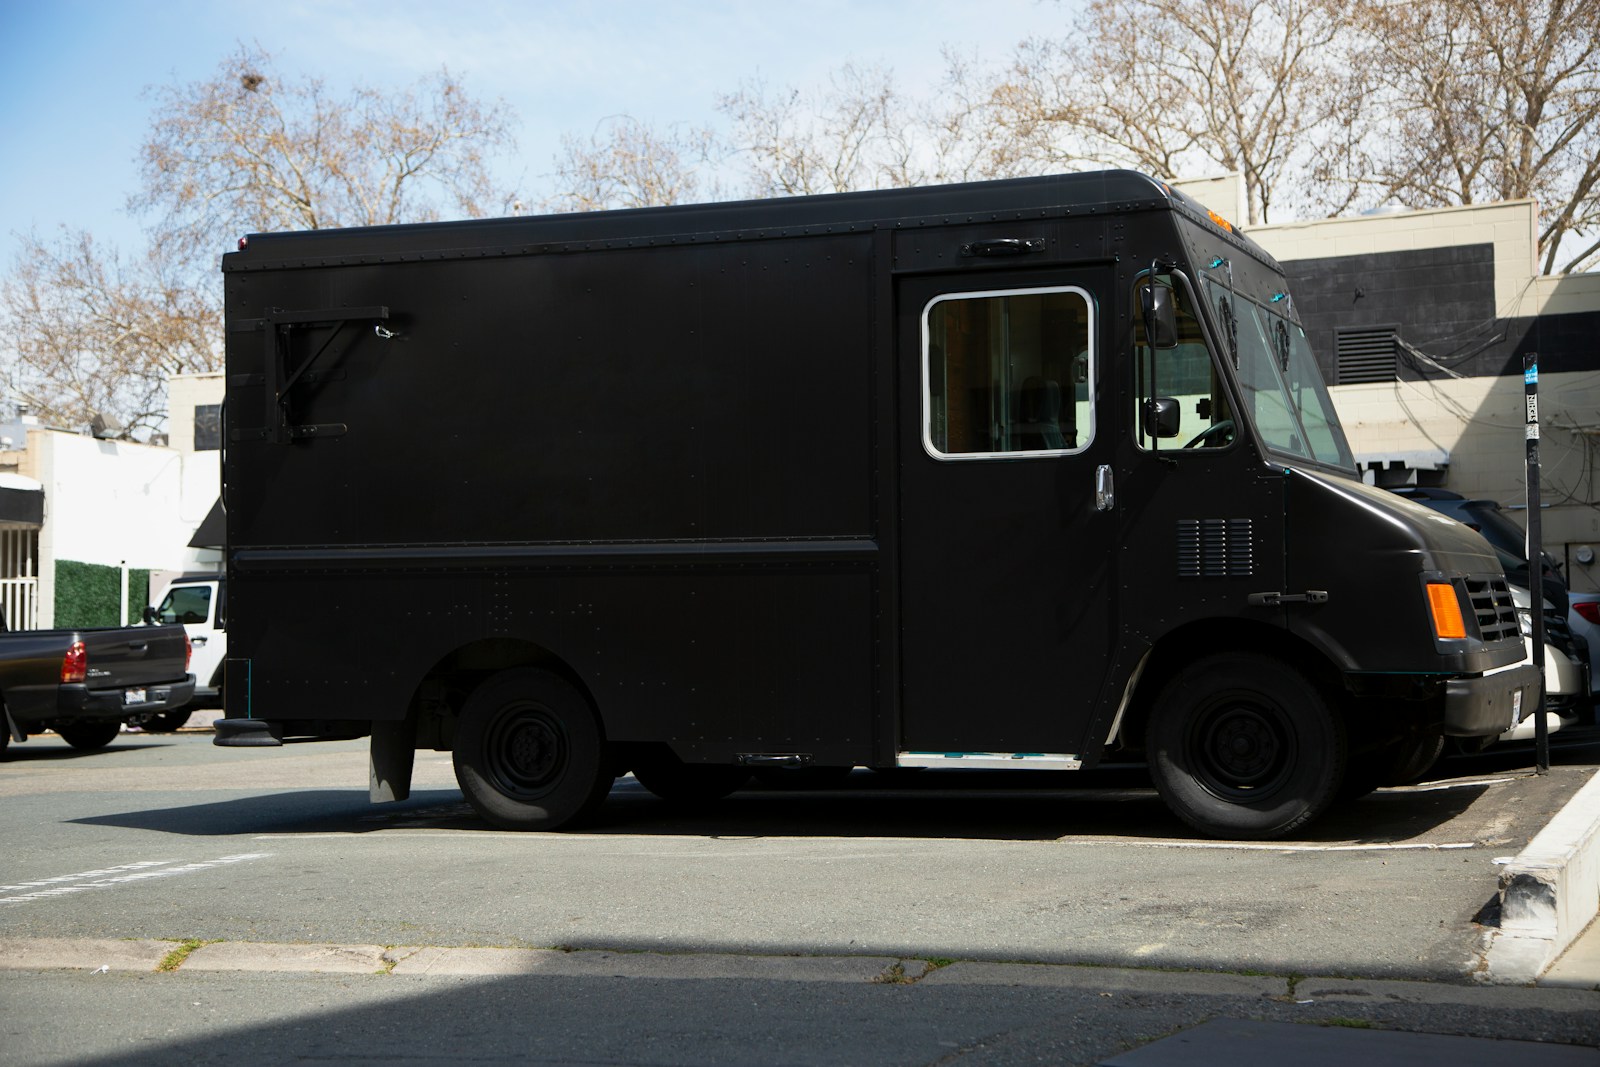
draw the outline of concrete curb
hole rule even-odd
[[[239,942],[218,942],[200,946],[186,957],[178,969],[188,971],[311,972],[318,973],[371,974],[386,971],[389,965],[383,947],[331,944],[278,944]]]
[[[932,967],[926,960],[877,957],[738,956],[711,953],[675,954],[581,950],[329,944],[298,944],[218,941],[198,945],[181,958],[170,971],[315,973],[417,976],[503,976],[537,974],[544,976],[664,979],[738,979],[854,983],[919,981]],[[185,944],[176,940],[44,939],[0,939],[0,970],[75,970],[92,972],[152,972]]]
[[[1567,950],[1600,911],[1600,775],[1596,775],[1578,790],[1558,814],[1502,870],[1499,883],[1501,917],[1499,930],[1490,932],[1484,979],[1492,983],[1519,984],[1535,981]]]
[[[703,954],[666,954],[580,950],[425,947],[392,949],[386,954],[394,963],[391,973],[398,975],[508,975],[531,974],[568,977],[619,977],[656,979],[711,978],[836,982],[866,982],[882,980],[898,965],[904,981],[921,976],[927,965],[923,960],[905,961],[890,957],[780,957]]]
[[[1167,994],[1208,995],[1299,1003],[1498,1005],[1593,1015],[1600,1001],[1593,989],[1492,986],[1421,981],[1251,975],[1204,971],[1171,971],[1085,965],[978,961],[934,962],[918,958],[855,956],[776,956],[471,947],[215,942],[195,946],[173,971],[366,975],[373,980],[520,976],[635,979],[651,981],[715,980],[811,982],[855,985],[1003,986],[1095,991],[1103,996]],[[42,939],[0,939],[0,972],[68,970],[91,976],[112,973],[155,974],[160,963],[185,944],[174,940]]]
[[[0,939],[0,970],[32,970],[55,969],[126,971],[154,971],[161,962],[181,946],[178,941],[152,940],[35,938],[31,939]]]

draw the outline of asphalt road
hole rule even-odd
[[[420,753],[413,799],[398,805],[367,804],[364,743],[305,745],[270,751],[215,749],[206,734],[126,736],[102,753],[77,754],[49,736],[16,747],[0,771],[6,846],[0,873],[0,936],[147,937],[768,953],[856,953],[1457,980],[1476,968],[1477,913],[1496,891],[1496,858],[1516,853],[1594,768],[1568,760],[1547,778],[1489,764],[1417,789],[1381,791],[1324,820],[1298,841],[1248,845],[1203,841],[1187,835],[1136,773],[1102,774],[1096,780],[988,777],[963,790],[933,771],[886,778],[858,770],[842,788],[808,792],[752,788],[698,814],[672,809],[626,778],[616,786],[598,822],[582,832],[530,835],[493,831],[479,822],[456,792],[447,756]]]
[[[1384,1026],[1564,1041],[1600,1040],[1600,997],[1566,990],[1472,990],[1483,929],[1473,920],[1496,891],[1496,858],[1513,855],[1596,769],[1596,745],[1565,750],[1550,776],[1532,776],[1512,758],[1475,759],[1420,787],[1381,791],[1325,818],[1300,840],[1255,845],[1197,840],[1170,816],[1136,771],[1077,776],[962,778],[963,790],[944,771],[882,776],[859,770],[839,787],[816,791],[752,788],[700,813],[672,809],[624,778],[594,824],[579,832],[519,836],[485,828],[459,798],[446,756],[419,754],[413,799],[398,805],[368,805],[363,742],[223,751],[205,733],[123,737],[102,753],[77,754],[50,736],[13,747],[0,769],[0,939],[58,937],[558,948],[619,960],[615,974],[456,978],[240,974],[0,974],[9,1064],[242,1053],[237,1042],[214,1046],[197,1034],[249,1034],[264,1063],[388,1059],[397,1026],[426,1019],[432,1043],[411,1049],[422,1062],[527,1062],[541,1030],[554,1042],[548,1062],[1085,1062],[1227,1011],[1296,1019],[1296,975],[1438,983],[1454,1000],[1424,1008],[1407,996],[1385,995],[1318,1008]],[[782,957],[958,962],[908,984],[698,974],[688,961]],[[1547,1011],[1543,1001],[1475,1003],[1472,996],[1588,996],[1595,1011]],[[1200,988],[1164,989],[1163,968],[1212,972]],[[609,1036],[573,1052],[586,1027]],[[680,961],[641,975],[639,960]],[[963,979],[995,965],[1009,978]],[[1135,975],[1108,995],[1110,974]],[[631,1047],[625,1034],[659,1036]]]

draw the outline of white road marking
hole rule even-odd
[[[757,837],[692,834],[626,834],[564,833],[556,835],[494,830],[399,828],[367,831],[333,831],[298,834],[257,834],[252,840],[263,841],[329,838],[386,840],[398,837],[447,838],[476,841],[517,840],[533,845],[556,847],[597,842],[634,845],[649,843],[779,841],[792,845],[853,843],[859,845],[864,838],[835,836],[784,837],[775,835]],[[1080,837],[1067,837],[1035,842],[999,840],[988,843],[1004,845],[1053,844],[1203,850],[1239,850],[1287,853],[1306,852],[1375,852],[1468,850],[1480,847],[1476,842],[1425,843],[1308,844],[1213,841],[1145,840]],[[877,837],[870,840],[880,845],[926,845],[926,838]]]
[[[214,860],[175,865],[174,860],[157,860],[139,861],[107,868],[1,886],[0,905],[30,902],[131,883],[192,873],[265,857],[271,853],[247,853],[227,856]]]
[[[1394,851],[1434,851],[1472,849],[1478,847],[1474,842],[1426,843],[1320,844],[1281,844],[1250,842],[1208,841],[1147,841],[1082,838],[1059,838],[1055,843],[1112,845],[1125,847],[1286,852],[1371,852]]]

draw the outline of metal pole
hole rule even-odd
[[[1529,570],[1533,655],[1541,675],[1540,697],[1535,709],[1535,747],[1537,773],[1548,774],[1550,765],[1548,728],[1544,715],[1544,667],[1545,643],[1542,536],[1540,514],[1540,483],[1537,352],[1524,355],[1526,415],[1526,464],[1527,552]]]

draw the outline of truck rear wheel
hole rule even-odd
[[[106,747],[119,735],[121,723],[115,721],[109,722],[85,722],[66,724],[55,727],[56,732],[70,745],[76,749],[87,751],[97,750]]]
[[[1180,671],[1160,692],[1148,734],[1149,767],[1158,791],[1171,810],[1191,826],[1213,837],[1261,839],[1283,836],[1320,815],[1333,800],[1345,771],[1346,741],[1344,728],[1319,688],[1292,666],[1268,657],[1249,654],[1221,654],[1200,659]]]
[[[592,811],[606,795],[613,779],[597,719],[584,696],[558,675],[540,669],[518,668],[495,674],[473,691],[463,706],[454,744],[453,761],[458,782],[469,803],[488,822],[505,830],[551,830],[568,825]]]

